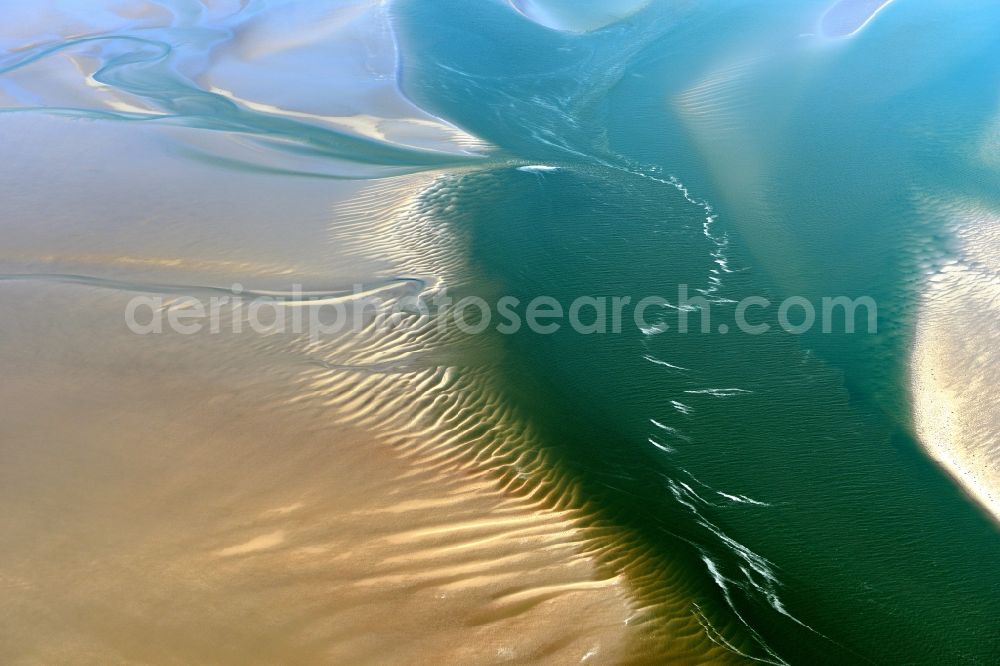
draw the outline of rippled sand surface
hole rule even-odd
[[[928,205],[931,214],[947,219],[956,240],[956,250],[940,269],[928,275],[919,317],[916,322],[911,374],[915,427],[926,448],[996,520],[1000,521],[1000,441],[998,437],[1000,401],[996,388],[1000,379],[1000,359],[997,355],[996,340],[1000,333],[1000,214],[980,202],[956,200],[948,203],[932,202]]]
[[[18,320],[4,332],[0,491],[5,510],[0,524],[1,660],[5,663],[426,663],[549,659],[562,662],[620,658],[627,646],[624,621],[631,614],[625,581],[599,572],[581,549],[583,537],[571,513],[509,496],[474,468],[437,467],[403,455],[370,431],[339,424],[338,413],[318,399],[300,400],[302,382],[310,374],[287,349],[250,349],[122,335],[109,315],[122,305],[122,295],[84,286],[5,285],[0,304],[5,321]],[[52,311],[62,312],[67,324],[38,335]]]
[[[475,358],[427,341],[408,344],[405,336],[354,330],[322,343],[290,335],[133,335],[122,316],[131,298],[162,296],[167,311],[179,306],[177,298],[238,281],[266,290],[295,279],[334,293],[356,279],[377,284],[388,263],[407,260],[406,249],[367,254],[349,246],[394,241],[353,228],[343,206],[381,205],[384,218],[420,192],[420,182],[403,181],[372,204],[357,185],[259,180],[257,189],[209,166],[190,167],[155,150],[157,133],[140,127],[113,135],[97,124],[73,129],[60,148],[41,138],[63,135],[75,121],[7,116],[0,120],[10,131],[7,183],[17,170],[48,169],[49,188],[11,190],[3,201],[19,243],[7,245],[0,287],[3,333],[2,501],[0,564],[2,656],[4,663],[226,663],[407,662],[614,659],[626,653],[632,604],[625,578],[597,565],[573,505],[504,488],[500,462],[475,457],[489,442],[469,433],[474,425],[495,422],[497,456],[527,449],[522,427],[500,412]],[[428,279],[457,279],[462,261],[445,242],[436,255],[409,250]],[[52,159],[70,149],[87,157],[88,169],[52,169]],[[295,214],[301,223],[277,240],[269,226],[279,214]],[[138,176],[133,188],[124,185],[139,166],[161,174],[154,186]],[[233,243],[255,229],[254,243]]]
[[[56,5],[14,9],[21,34],[4,31],[3,142],[3,248],[0,252],[4,418],[0,422],[0,543],[0,661],[7,663],[406,663],[615,660],[627,653],[632,603],[625,578],[594,560],[575,506],[511,487],[478,427],[494,430],[498,457],[527,449],[519,419],[503,410],[477,360],[459,348],[364,329],[319,343],[300,335],[134,335],[124,326],[125,307],[136,296],[164,298],[162,313],[183,308],[182,295],[202,297],[245,284],[248,293],[287,291],[292,283],[333,295],[394,285],[398,273],[414,275],[409,284],[457,284],[461,248],[440,229],[436,243],[420,249],[382,235],[411,200],[447,172],[373,187],[357,180],[467,161],[488,146],[412,105],[396,90],[394,41],[381,3],[347,2],[242,16],[221,48],[214,42],[241,8],[220,2],[193,11],[151,3],[72,10]]]

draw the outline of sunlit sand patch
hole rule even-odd
[[[280,545],[285,539],[285,533],[282,529],[256,537],[243,543],[218,550],[216,553],[218,557],[229,557],[239,555],[243,555],[273,548]]]
[[[516,493],[532,471],[529,458],[493,458],[488,432],[498,441],[519,441],[526,427],[466,365],[480,345],[450,345],[459,338],[404,326],[353,331],[312,343],[307,336],[135,336],[124,327],[123,314],[130,297],[156,286],[262,284],[264,290],[286,289],[303,274],[322,285],[377,281],[386,275],[422,275],[434,286],[469,279],[457,226],[421,246],[422,228],[405,225],[385,238],[399,245],[382,257],[364,256],[364,245],[384,230],[373,224],[350,227],[343,246],[311,240],[314,205],[322,201],[322,242],[332,199],[365,209],[357,186],[288,179],[257,179],[250,191],[242,177],[157,152],[162,135],[147,127],[78,126],[60,146],[85,152],[101,166],[85,173],[52,157],[47,138],[71,120],[5,117],[7,171],[45,169],[47,189],[5,189],[3,222],[7,239],[1,272],[21,277],[0,283],[0,314],[5,322],[0,395],[7,416],[0,421],[1,550],[0,633],[0,662],[348,663],[397,661],[428,663],[548,658],[567,663],[589,654],[616,661],[633,650],[629,586],[597,565],[579,518],[543,494]],[[372,184],[384,203],[419,211],[414,195],[438,181],[435,199],[446,209],[452,202],[448,176]],[[537,588],[547,591],[535,604],[509,603],[504,599]],[[158,173],[155,193],[131,176],[150,169]],[[295,229],[270,229],[282,211],[300,221]],[[484,474],[503,466],[519,470],[508,479]],[[62,280],[24,277],[32,272],[76,276]],[[485,419],[498,419],[484,432],[476,426]]]
[[[764,60],[763,56],[748,53],[715,66],[675,96],[672,101],[679,113],[700,132],[717,134],[724,138],[729,134],[745,130],[747,121],[745,112],[753,103],[751,82],[757,68]]]
[[[1000,213],[973,201],[956,201],[950,203],[930,202],[936,217],[951,219],[959,247],[956,256],[929,274],[915,327],[910,382],[912,395],[914,427],[921,442],[932,456],[951,474],[971,496],[1000,521],[1000,440],[997,435],[1000,400],[996,388],[1000,381],[1000,364],[995,341],[1000,332]]]
[[[649,0],[577,0],[573,1],[561,0],[508,0],[510,6],[527,18],[543,26],[557,30],[571,32],[589,32],[615,23],[633,14],[649,4]]]
[[[0,398],[11,415],[0,422],[0,498],[5,504],[0,561],[4,593],[0,607],[1,661],[57,662],[71,655],[91,661],[235,663],[492,662],[500,655],[519,660],[580,661],[587,653],[613,662],[630,653],[627,585],[600,572],[586,552],[586,535],[571,513],[508,494],[474,470],[418,464],[420,457],[403,457],[376,434],[341,425],[338,412],[318,400],[304,399],[288,380],[302,372],[295,345],[270,348],[229,338],[138,337],[122,331],[116,319],[128,296],[79,285],[18,283],[0,286],[0,313],[11,322],[0,356],[6,372]],[[89,324],[39,335],[53,310]]]
[[[398,88],[398,51],[391,18],[391,3],[368,0],[353,0],[332,5],[298,5],[290,10],[253,17],[238,26],[236,38],[214,53],[211,69],[197,78],[207,89],[257,111],[327,125],[378,141],[429,150],[467,154],[486,152],[492,147],[486,142],[414,105]],[[271,77],[281,77],[281,87],[273,85]],[[324,86],[317,90],[316,79],[324,80]]]
[[[387,118],[358,113],[352,115],[334,116],[290,110],[272,105],[240,98],[233,92],[212,86],[209,90],[253,110],[275,115],[304,120],[329,126],[375,140],[415,148],[443,152],[483,153],[492,148],[489,144],[448,123],[427,117]]]
[[[300,502],[294,502],[294,503],[265,511],[262,515],[262,517],[266,517],[290,514],[304,507],[304,503]]]

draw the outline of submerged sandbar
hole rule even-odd
[[[867,25],[878,13],[890,4],[894,0],[841,0],[828,9],[821,18],[820,27],[822,34],[829,37],[848,37],[854,35]]]

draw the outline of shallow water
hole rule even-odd
[[[5,502],[14,508],[0,565],[0,582],[19,591],[0,617],[21,638],[5,650],[9,660],[48,661],[73,654],[155,661],[474,659],[757,661],[768,663],[994,663],[1000,655],[1000,538],[988,491],[966,493],[960,480],[996,484],[994,322],[1000,133],[1000,10],[985,0],[946,6],[930,1],[831,2],[386,2],[136,3],[128,6],[0,5],[3,248],[0,287],[6,357],[16,370],[3,388],[21,416],[4,420]],[[582,296],[675,297],[681,283],[711,304],[712,330],[680,334],[677,308],[653,308],[654,325],[613,334],[463,334],[428,317],[375,315],[390,323],[316,341],[304,336],[132,336],[122,326],[123,303],[136,294],[197,297],[231,288],[284,297],[295,282],[318,298],[338,299],[357,285],[402,299],[416,292],[572,299]],[[758,315],[774,327],[764,336],[718,329],[747,297],[872,297],[878,304],[878,333],[781,332],[773,308]],[[93,613],[120,571],[155,570],[155,585],[133,573],[112,597],[126,610],[57,634],[59,620]],[[216,398],[224,411],[273,414],[265,442],[194,408]],[[167,639],[149,649],[121,638],[167,607]],[[955,425],[928,437],[928,407],[947,399]],[[207,617],[231,638],[232,650],[215,651],[198,622]],[[78,515],[66,510],[103,483],[111,496]],[[201,522],[192,492],[222,513]],[[150,498],[132,512],[108,508],[147,492]],[[90,559],[51,555],[77,541]],[[230,474],[230,486],[205,491],[210,478]],[[200,600],[188,616],[169,597]],[[400,602],[411,620],[382,619]],[[47,403],[59,405],[46,428],[39,425]],[[318,585],[325,593],[297,599],[296,590]],[[244,558],[237,569],[217,568],[218,559]],[[195,409],[191,429],[170,421]],[[323,452],[324,439],[358,443]],[[280,609],[286,623],[269,620],[264,605]],[[145,421],[166,434],[139,437]],[[180,507],[172,521],[156,498]],[[123,464],[103,467],[108,446]],[[87,404],[87,382],[104,386]],[[79,585],[81,570],[103,584]]]

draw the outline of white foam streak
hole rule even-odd
[[[688,394],[699,395],[707,395],[719,398],[728,398],[740,395],[753,393],[753,391],[737,388],[708,388],[710,389],[685,390],[684,392]]]

